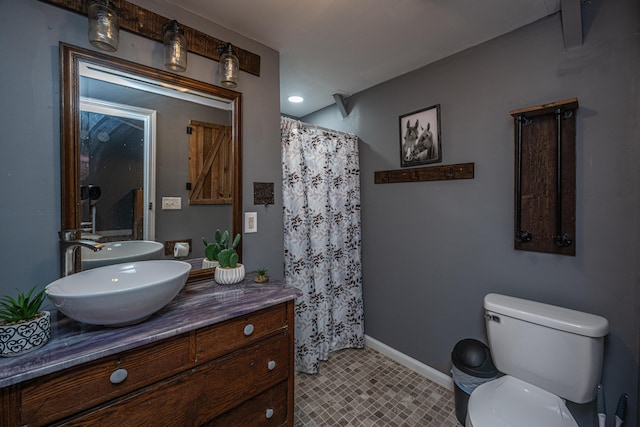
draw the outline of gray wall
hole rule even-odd
[[[36,284],[42,286],[58,278],[59,270],[57,232],[60,228],[60,118],[58,41],[93,50],[87,39],[87,18],[35,0],[0,0],[0,25],[4,39],[12,42],[0,44],[0,55],[3,59],[0,83],[0,145],[0,192],[2,199],[0,206],[0,235],[4,243],[0,251],[3,278],[0,282],[0,294],[15,293],[16,288],[27,289]],[[159,0],[139,0],[134,2],[155,12],[261,55],[261,77],[242,72],[238,91],[243,93],[243,135],[244,209],[258,212],[258,233],[243,235],[244,261],[248,269],[267,268],[273,276],[283,278],[282,222],[279,118],[279,54],[274,50]],[[114,56],[162,69],[162,44],[121,31],[119,48]],[[189,54],[186,76],[216,84],[217,78],[217,62]],[[276,205],[267,207],[253,205],[253,181],[276,183]],[[202,235],[190,236],[198,243]],[[175,236],[186,237],[174,228]]]
[[[451,349],[460,338],[471,337],[486,340],[482,315],[483,295],[495,292],[556,304],[601,315],[608,319],[612,330],[607,338],[603,379],[609,414],[613,414],[620,393],[630,393],[630,415],[625,425],[636,425],[639,321],[638,293],[639,215],[639,75],[638,9],[636,0],[609,2],[595,0],[584,6],[585,41],[582,47],[564,49],[560,15],[556,15],[348,98],[349,117],[343,118],[334,106],[303,118],[307,122],[354,133],[360,137],[365,321],[366,334],[443,372],[449,373]],[[513,208],[514,130],[509,111],[577,96],[580,105],[577,118],[577,230],[575,258],[513,250]],[[443,163],[475,162],[475,180],[373,185],[374,171],[400,168],[398,116],[439,103],[441,107]],[[574,408],[582,419],[591,408]]]

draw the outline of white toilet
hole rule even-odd
[[[609,323],[604,317],[550,305],[497,294],[490,294],[485,297],[484,304],[488,340],[495,367],[506,375],[483,384],[472,392],[468,404],[466,427],[577,427],[578,425],[566,407],[564,399],[577,403],[586,403],[594,400],[602,369],[604,336],[608,333]]]

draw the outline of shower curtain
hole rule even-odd
[[[362,291],[360,204],[358,145],[356,136],[317,129],[288,118],[281,117],[283,180],[285,282],[302,290],[303,295],[296,300],[295,313],[295,363],[297,371],[316,374],[320,360],[327,360],[331,351],[347,348],[362,348],[364,344],[364,323]]]

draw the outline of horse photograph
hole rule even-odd
[[[400,116],[400,142],[401,166],[405,167],[433,163],[442,162],[441,147],[440,122],[440,104]]]

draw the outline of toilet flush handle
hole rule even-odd
[[[484,316],[487,321],[494,321],[498,323],[500,323],[500,317],[494,314],[488,313],[487,312]]]

